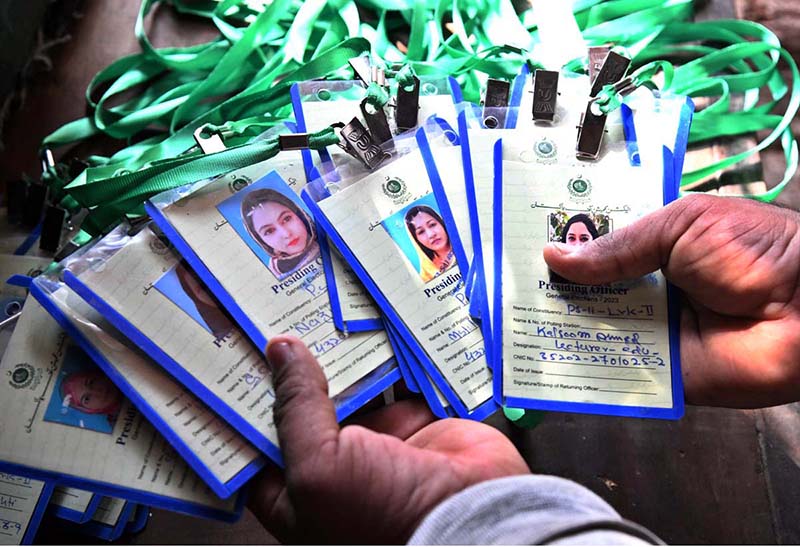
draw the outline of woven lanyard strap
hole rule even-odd
[[[786,162],[783,178],[768,192],[743,196],[764,201],[771,201],[777,197],[796,171],[798,164],[797,145],[789,127],[800,105],[800,80],[796,63],[780,45],[777,37],[763,26],[748,21],[724,20],[698,23],[673,23],[665,26],[634,59],[634,65],[641,65],[625,81],[628,88],[646,85],[677,94],[685,94],[695,98],[713,98],[710,104],[695,114],[690,131],[689,143],[693,144],[725,137],[744,135],[766,130],[768,134],[750,149],[722,159],[699,169],[683,174],[682,186],[691,188],[696,183],[752,156],[780,139]],[[619,85],[606,85],[596,99],[599,110],[607,112],[619,106],[622,101]],[[676,67],[664,60],[651,59],[664,58],[689,58],[688,62]],[[780,61],[788,68],[790,86],[779,71]],[[697,44],[704,39],[716,42],[717,48]],[[739,94],[741,105],[734,108],[731,94]],[[772,113],[787,95],[782,113]],[[763,89],[769,93],[769,100],[759,102]],[[660,73],[660,84],[656,84],[656,76]]]
[[[245,144],[260,132],[291,117],[289,88],[293,83],[317,78],[351,79],[347,59],[367,53],[403,86],[414,72],[421,77],[456,77],[467,101],[477,102],[487,78],[513,78],[525,63],[540,67],[533,53],[540,34],[535,13],[541,2],[517,15],[510,0],[280,0],[170,1],[175,10],[208,19],[218,29],[218,37],[206,43],[185,47],[154,48],[145,31],[145,18],[159,0],[143,0],[134,29],[142,52],[118,59],[95,75],[86,92],[90,115],[62,126],[43,141],[43,148],[61,147],[102,133],[129,143],[111,157],[84,157],[87,167],[71,181],[60,165],[44,174],[54,196],[67,210],[91,209],[84,229],[99,234],[125,213],[138,213],[142,202],[156,192],[235,169],[248,161],[263,161],[272,152],[265,143]],[[779,140],[788,160],[783,179],[772,191],[754,198],[773,200],[797,168],[797,147],[788,125],[798,109],[797,66],[772,33],[759,24],[740,21],[687,22],[692,14],[692,0],[577,0],[573,5],[575,20],[586,45],[613,44],[632,56],[634,83],[697,97],[714,97],[712,104],[696,114],[689,138],[692,143],[768,129],[770,134],[753,148],[684,175],[683,183],[688,186],[740,161]],[[203,125],[224,130],[229,151],[203,157],[196,151],[193,133]],[[380,86],[370,85],[364,96],[375,107],[384,106],[389,98]],[[605,89],[599,107],[608,110],[620,104],[617,90]],[[586,71],[585,58],[566,63],[565,70]],[[792,91],[777,69],[779,62],[789,68]],[[757,102],[764,89],[771,95],[766,103]],[[736,94],[743,96],[743,106],[734,106]],[[404,67],[397,74],[388,69],[398,63]],[[781,114],[773,111],[788,102]]]
[[[280,152],[279,137],[275,137],[237,146],[215,153],[174,158],[140,170],[119,175],[106,180],[102,184],[84,185],[71,195],[91,211],[82,228],[89,233],[98,233],[116,219],[128,212],[142,213],[139,206],[149,197],[175,187],[206,179],[273,158]],[[339,143],[339,137],[331,126],[309,136],[308,148],[317,149]]]

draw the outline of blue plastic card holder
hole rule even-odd
[[[472,264],[476,271],[475,282],[470,297],[470,310],[473,316],[481,318],[481,327],[487,340],[492,340],[491,325],[493,301],[493,241],[491,169],[491,154],[492,139],[503,136],[507,143],[513,143],[517,160],[532,164],[551,165],[576,163],[574,148],[575,127],[579,122],[579,116],[585,107],[588,82],[585,76],[561,75],[559,82],[559,95],[552,123],[532,123],[531,118],[532,93],[525,91],[516,130],[487,130],[483,128],[479,111],[466,109],[460,113],[459,130],[464,161],[475,258]],[[632,108],[625,104],[620,111],[610,115],[606,125],[607,133],[603,140],[604,149],[612,149],[617,156],[626,154],[632,165],[638,161],[637,144],[634,129]],[[640,90],[626,99],[641,115],[646,111],[648,91]],[[659,112],[659,120],[664,121],[671,117],[667,112]],[[669,129],[662,127],[658,130],[658,135],[669,135]],[[493,366],[493,352],[489,350],[488,363]],[[666,142],[670,147],[676,138],[673,131],[671,139]],[[670,101],[670,110],[674,109],[674,101]],[[662,101],[661,109],[668,103]],[[645,135],[652,135],[652,130]]]
[[[36,508],[29,521],[21,542],[22,545],[29,545],[33,544],[35,536],[37,532],[42,519],[46,511],[50,497],[55,487],[55,482],[45,482],[45,484],[40,495]]]
[[[552,128],[567,124],[573,133],[578,122],[577,116],[585,107],[588,90],[588,78],[584,76],[564,74],[559,79],[559,93],[553,125],[534,124],[532,117],[533,95],[532,76],[524,69],[516,78],[513,86],[512,97],[503,128],[490,129],[489,133],[508,134],[508,130],[520,131],[519,138],[530,138],[531,153],[536,152],[536,147],[543,148],[543,161],[549,161],[556,150],[545,137]],[[484,264],[490,256],[484,256],[484,240],[491,229],[491,219],[485,217],[485,209],[479,212],[479,208],[474,171],[474,153],[491,159],[491,151],[474,151],[469,137],[472,130],[487,130],[480,108],[462,108],[458,121],[458,128],[462,146],[469,213],[471,219],[473,247],[474,251],[475,283],[468,292],[473,305],[470,310],[476,318],[489,317],[481,325],[487,341],[491,339],[490,315],[491,309],[485,297],[480,297],[492,291],[486,286]],[[491,175],[480,172],[481,182],[488,182]],[[526,137],[524,131],[541,133],[536,138]],[[478,289],[479,295],[472,295]]]
[[[270,384],[268,366],[258,350],[249,346],[243,334],[219,309],[190,271],[183,266],[178,255],[147,227],[134,236],[128,236],[128,226],[120,226],[93,244],[89,244],[65,260],[63,278],[67,285],[96,310],[109,322],[197,397],[204,401],[251,443],[277,463],[281,458],[271,417],[254,411],[255,405],[245,415],[239,402],[246,400],[271,406],[275,396]],[[221,361],[224,369],[236,372],[241,364],[246,368],[232,376],[209,368],[214,362],[218,366]],[[223,388],[218,380],[211,382],[203,381],[199,376],[204,370],[228,383]],[[180,325],[183,339],[194,340],[193,346],[174,341],[174,334]],[[131,318],[127,305],[140,312],[147,308],[148,317]],[[106,288],[104,295],[116,295],[120,298],[112,304],[99,294]],[[171,281],[159,291],[158,285],[162,280]],[[103,263],[101,273],[93,265]],[[140,296],[154,298],[148,302]],[[110,279],[108,288],[104,280]]]
[[[342,332],[363,332],[377,330],[383,328],[379,312],[374,303],[355,277],[350,271],[346,271],[347,278],[342,284],[346,286],[350,286],[352,290],[346,292],[353,293],[361,300],[355,306],[363,307],[366,317],[346,320],[343,311],[344,305],[339,293],[339,285],[337,281],[342,274],[336,275],[335,271],[340,268],[349,270],[341,256],[334,255],[324,231],[318,228],[320,251],[328,289],[328,293],[334,325]]]
[[[409,370],[408,374],[413,378],[416,383],[417,389],[415,392],[421,392],[432,413],[439,418],[445,418],[455,416],[455,412],[438,389],[433,383],[419,364],[412,351],[407,348],[398,332],[391,324],[387,322],[386,329],[394,343],[395,350],[398,354],[398,359],[402,356]]]
[[[142,532],[148,523],[151,507],[144,505],[138,503],[131,518],[126,525],[124,533],[126,535],[134,535]]]
[[[354,117],[364,118],[360,106],[365,90],[363,83],[356,81],[339,82],[327,81],[311,81],[292,85],[291,91],[293,107],[300,131],[315,131],[335,122],[347,123]],[[320,239],[321,254],[327,279],[332,312],[336,327],[345,332],[360,332],[382,328],[381,316],[373,303],[368,309],[363,287],[357,287],[357,280],[343,263],[339,256],[331,254],[330,246],[323,235]],[[432,115],[448,126],[455,123],[455,110],[462,101],[461,89],[454,79],[421,79],[420,84],[420,107],[417,120],[428,120]],[[304,151],[303,158],[308,181],[325,176],[330,181],[335,181],[336,176],[335,168],[345,156],[343,152],[331,149],[319,152],[319,162],[315,166],[311,151]],[[386,109],[389,114],[388,124],[393,127],[395,133],[399,132],[394,122],[392,109]]]
[[[240,492],[230,510],[210,506],[152,493],[144,490],[137,490],[113,484],[55,471],[40,469],[9,461],[0,461],[0,473],[23,474],[53,485],[57,483],[83,489],[90,489],[102,494],[114,496],[122,496],[132,501],[171,511],[198,517],[233,523],[239,519],[244,508],[246,497]],[[47,503],[42,508],[42,514],[39,519],[43,516]],[[37,506],[37,515],[39,510]]]
[[[55,492],[51,499],[50,507],[54,515],[58,518],[79,524],[81,524],[89,521],[100,503],[102,496],[85,491],[77,491],[77,489],[73,489],[57,487]],[[59,493],[59,490],[63,490],[63,493],[68,496],[72,494],[71,490],[81,494],[90,496],[89,502],[83,511],[79,511],[63,505],[59,505],[55,503],[55,494]]]
[[[342,332],[364,332],[382,328],[380,313],[343,261],[340,257],[332,253],[327,238],[320,229],[319,234],[320,255],[325,273],[334,326]],[[334,82],[311,82],[292,84],[291,92],[292,102],[299,132],[315,131],[324,128],[327,120],[328,124],[338,122],[347,123],[351,119],[360,115],[358,104],[366,90],[361,82],[354,81]],[[344,152],[328,149],[319,151],[319,165],[315,165],[311,150],[302,150],[306,181],[320,177],[320,169],[329,174],[335,163],[331,153],[336,157]],[[314,112],[309,116],[308,123],[302,106],[306,102],[314,103]],[[326,115],[320,119],[321,113]]]
[[[334,325],[342,332],[361,332],[382,329],[383,325],[380,313],[369,295],[341,256],[335,254],[323,230],[317,225],[320,250]],[[317,167],[313,166],[309,168],[312,175],[311,180],[321,177]],[[340,287],[347,295],[347,301],[340,296]],[[345,318],[345,308],[350,308],[347,313],[349,318]],[[328,177],[335,177],[335,173],[329,173]]]
[[[72,531],[99,539],[108,542],[112,542],[120,538],[126,530],[130,517],[133,515],[137,505],[134,503],[126,501],[116,521],[112,524],[105,523],[95,520],[91,520],[83,524],[74,524],[72,523],[68,526]]]
[[[403,380],[410,391],[414,393],[420,393],[420,388],[408,362],[407,353],[407,348],[404,347],[396,332],[388,322],[384,321],[384,327],[388,336],[397,360],[398,366],[401,372]]]
[[[127,340],[112,326],[104,321],[62,282],[58,280],[57,271],[50,271],[36,278],[31,286],[31,293],[70,336],[93,360],[123,393],[169,442],[172,446],[217,495],[224,499],[233,494],[263,467],[265,459],[248,446],[237,448],[244,440],[232,441],[237,434],[216,418],[206,405],[179,386],[170,377],[138,350],[129,346]],[[179,398],[184,410],[195,414],[193,420],[210,424],[209,430],[214,431],[214,437],[207,436],[202,455],[196,454],[190,443],[197,438],[195,427],[178,431],[169,424],[170,415],[166,411],[177,404]],[[231,477],[223,479],[211,470],[210,463],[232,454],[232,450],[240,450],[239,454],[250,454],[250,461],[243,460],[241,469]],[[60,507],[55,514],[76,522],[86,522],[91,515],[90,511],[79,520],[65,517],[70,511]],[[146,394],[137,390],[137,386],[152,390]],[[116,343],[110,351],[109,339]],[[95,496],[94,507],[100,500],[100,496]],[[216,439],[225,439],[223,445]],[[186,422],[184,417],[179,423]]]
[[[108,541],[113,541],[120,538],[124,533],[130,518],[136,508],[136,504],[131,502],[126,501],[115,523],[111,524],[100,522],[94,519],[82,526],[81,530],[89,535]]]
[[[32,544],[42,519],[48,506],[55,484],[51,481],[41,481],[14,474],[0,473],[0,544],[19,545],[27,545]]]
[[[466,108],[459,111],[458,126],[464,172],[467,214],[469,219],[470,239],[469,249],[464,249],[472,258],[470,263],[471,283],[466,287],[470,302],[470,313],[479,322],[484,337],[487,341],[487,347],[491,348],[492,337],[489,306],[486,297],[486,282],[484,274],[484,248],[485,225],[488,219],[482,216],[478,208],[478,200],[476,193],[475,173],[473,155],[473,147],[470,142],[470,132],[473,127],[496,135],[510,134],[509,130],[516,121],[519,109],[515,107],[507,108],[506,121],[506,128],[489,129],[484,126],[480,116],[480,111],[475,108]],[[493,367],[492,351],[487,351],[488,366]],[[515,89],[520,89],[521,75],[517,80]],[[457,241],[458,245],[464,246],[463,241]]]
[[[3,299],[11,297],[24,299],[26,295],[26,287],[10,281],[9,279],[18,275],[28,277],[34,277],[40,273],[49,266],[52,260],[46,257],[24,256],[0,254],[0,282],[7,283],[0,292]],[[5,317],[4,311],[4,307],[0,307],[0,317]]]
[[[414,243],[402,219],[404,215],[416,216],[421,210],[434,221],[441,216],[428,180],[418,142],[425,129],[419,129],[412,139],[394,139],[394,159],[366,176],[361,171],[351,182],[342,178],[333,186],[322,178],[309,184],[302,197],[313,212],[318,223],[354,270],[388,319],[396,327],[400,337],[461,417],[482,419],[495,411],[496,407],[490,397],[483,399],[484,390],[488,396],[489,370],[485,367],[483,341],[476,331],[463,324],[468,318],[462,310],[467,304],[454,258],[446,252],[447,240],[446,234],[433,237],[429,244],[437,248],[441,247],[442,255],[427,256],[419,243]],[[479,403],[469,408],[461,399],[438,366],[430,358],[425,347],[417,337],[421,335],[405,325],[411,315],[400,316],[395,306],[404,301],[409,305],[421,296],[427,298],[434,297],[429,305],[431,313],[444,309],[452,309],[436,332],[448,329],[439,352],[466,346],[451,358],[461,365],[449,374],[468,378],[456,387],[464,392],[469,389],[468,382],[476,386],[468,396],[473,400],[481,398]],[[379,249],[380,255],[359,254],[350,246],[362,245],[361,253]],[[382,218],[365,218],[375,206]],[[359,226],[344,227],[340,221],[346,217]],[[446,143],[445,137],[440,133],[436,143]],[[360,198],[346,202],[344,195]],[[435,260],[440,262],[438,273]]]
[[[554,209],[546,220],[531,218],[525,225],[542,222],[557,234],[565,201],[567,215],[576,213],[578,205],[589,211],[580,222],[592,222],[600,237],[613,228],[613,215],[630,213],[631,207],[599,206],[589,201],[594,183],[596,191],[605,186],[606,193],[595,199],[603,199],[614,180],[637,180],[647,175],[644,171],[636,177],[618,177],[619,170],[602,171],[578,166],[540,167],[536,177],[544,190],[526,189],[524,198],[519,193],[523,187],[504,180],[504,172],[510,165],[500,139],[495,146],[494,244],[495,254],[494,321],[495,397],[499,404],[520,408],[668,419],[679,419],[683,413],[683,389],[680,371],[679,333],[679,306],[675,288],[664,282],[665,304],[661,311],[656,304],[642,304],[640,310],[632,300],[614,304],[640,285],[658,284],[658,280],[649,276],[633,283],[601,287],[574,285],[550,273],[550,280],[534,280],[530,291],[548,290],[547,297],[567,312],[548,311],[539,315],[525,314],[522,300],[515,304],[515,326],[524,314],[532,325],[524,330],[532,337],[530,343],[522,344],[517,340],[522,333],[516,333],[514,362],[504,362],[503,295],[504,268],[512,266],[503,262],[504,229],[503,214],[513,214],[518,226],[520,214],[535,215],[537,210]],[[658,117],[641,114],[638,147],[627,147],[649,157],[650,175],[659,177],[663,190],[663,205],[678,197],[679,178],[676,164],[681,165],[693,108],[691,102],[680,97],[670,100],[657,98],[656,112],[665,111],[674,118],[672,126],[677,128],[674,143],[662,144],[663,135],[643,141],[641,128],[656,132]],[[584,317],[602,318],[610,314],[606,322],[631,319],[628,329],[600,328],[581,326]],[[535,390],[541,397],[507,395],[505,381],[513,382],[513,393]],[[534,194],[542,196],[531,204],[532,212],[521,212],[519,203]],[[656,329],[661,316],[666,317],[667,340],[658,339]],[[555,190],[562,178],[570,191],[569,198],[559,202],[558,196],[567,191]],[[664,347],[668,348],[670,368],[668,374],[656,376],[665,364]],[[601,367],[608,377],[595,376],[586,366]],[[576,324],[562,322],[559,313],[571,314]],[[525,292],[519,286],[519,270],[514,270],[515,290]],[[645,321],[653,321],[652,330],[640,330]],[[513,201],[503,204],[506,191],[513,194]],[[632,170],[643,163],[630,161]],[[583,390],[587,395],[576,395],[574,390]],[[525,168],[515,167],[516,172],[522,173]],[[619,190],[627,197],[632,192]],[[634,134],[626,127],[626,136]],[[550,201],[559,205],[550,208]],[[545,345],[553,341],[553,348]],[[524,346],[534,349],[517,349]]]
[[[87,399],[80,393],[88,388],[85,379],[92,379],[91,386],[103,386],[102,374],[78,348],[70,343],[67,335],[35,299],[28,299],[0,366],[0,372],[10,380],[0,385],[0,408],[6,417],[4,433],[17,440],[13,443],[0,443],[0,470],[10,473],[148,504],[194,515],[230,521],[238,519],[244,502],[243,495],[226,501],[216,497],[169,447],[165,439],[127,402],[110,388],[104,390],[104,395]],[[182,478],[180,482],[166,480],[174,475]]]
[[[249,183],[234,188],[220,180],[206,181],[172,190],[150,200],[145,207],[170,242],[258,348],[265,348],[269,335],[292,334],[303,340],[330,374],[331,390],[339,419],[344,418],[381,393],[401,377],[386,334],[382,330],[362,333],[340,332],[334,327],[316,223],[296,192],[303,184],[288,185],[277,170],[262,176],[256,172]],[[277,224],[269,219],[272,213],[281,215],[278,220],[291,219],[291,225]]]
[[[453,139],[457,147],[462,169],[453,173],[452,166],[454,158],[440,156],[438,162],[432,153],[428,142],[424,139],[420,139],[420,149],[425,160],[425,165],[436,200],[440,207],[443,219],[451,236],[454,251],[460,264],[469,264],[465,280],[465,292],[468,296],[470,314],[479,324],[488,348],[491,348],[491,330],[489,321],[479,321],[485,312],[488,318],[488,310],[483,294],[483,280],[480,273],[483,259],[475,192],[473,165],[470,152],[466,119],[476,115],[477,111],[472,105],[466,105],[458,114],[458,124],[463,140],[460,136]],[[503,118],[507,124],[512,122],[511,113],[516,113],[516,107],[505,108]],[[524,81],[520,75],[515,82],[515,90],[521,89],[520,81]],[[492,368],[491,351],[487,351],[487,364]]]
[[[456,124],[461,146],[462,165],[464,170],[464,182],[466,194],[466,205],[459,199],[458,208],[466,208],[464,214],[468,214],[470,219],[477,219],[475,206],[472,166],[466,129],[470,124],[485,129],[489,129],[480,107],[471,103],[463,103],[457,106],[457,115]],[[530,73],[527,65],[523,65],[519,73],[511,83],[508,103],[505,108],[492,107],[492,114],[500,114],[499,118],[503,120],[502,126],[492,129],[512,129],[516,127],[521,105]],[[470,241],[468,245],[460,240],[456,242],[457,252],[469,258],[469,274],[465,280],[465,290],[471,300],[478,271],[476,267],[481,258],[480,253],[474,253],[475,245],[480,251],[480,240],[476,220],[470,223],[469,237]],[[479,305],[473,305],[470,310],[474,318],[480,319],[481,310]],[[491,331],[487,330],[483,332],[486,339],[490,340]],[[467,231],[462,229],[461,233],[467,235]]]

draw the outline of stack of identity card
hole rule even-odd
[[[149,506],[231,521],[241,513],[247,484],[264,466],[283,465],[273,413],[275,394],[265,348],[272,337],[290,333],[306,343],[324,371],[338,419],[344,419],[401,381],[412,392],[422,394],[435,416],[483,420],[503,407],[678,419],[683,410],[674,291],[659,272],[607,286],[579,285],[549,270],[541,254],[547,242],[580,245],[611,234],[676,198],[692,110],[690,100],[638,88],[616,109],[599,110],[596,96],[623,77],[628,60],[613,53],[589,76],[525,69],[511,81],[488,80],[482,106],[464,102],[456,80],[415,78],[412,86],[386,85],[388,104],[367,101],[368,81],[298,83],[291,89],[296,123],[280,125],[261,137],[278,139],[281,150],[274,158],[162,192],[145,202],[148,222],[123,223],[50,267],[19,263],[12,281],[30,290],[8,294],[22,310],[2,361],[0,470],[24,507],[28,519],[7,520],[17,543],[28,542],[44,511],[107,540],[142,527]],[[313,152],[306,146],[283,145],[333,125],[342,144]]]

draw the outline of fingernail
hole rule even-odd
[[[273,343],[269,343],[267,349],[267,360],[273,369],[282,367],[287,363],[293,359],[293,353],[292,345],[288,342],[280,340]]]

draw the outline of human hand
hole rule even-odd
[[[544,249],[544,258],[553,271],[574,282],[597,285],[639,277],[660,268],[667,279],[683,291],[684,297],[681,319],[681,361],[686,396],[689,403],[748,408],[774,405],[800,400],[800,213],[744,199],[689,195],[620,230],[616,230],[581,247],[550,244]]]
[[[401,401],[359,418],[359,425],[338,426],[333,405],[327,395],[327,384],[319,364],[302,342],[293,337],[283,336],[271,339],[266,357],[273,368],[276,400],[275,419],[286,469],[284,473],[273,465],[257,478],[251,488],[249,506],[265,527],[282,542],[303,543],[405,543],[428,513],[441,501],[473,484],[494,478],[529,473],[529,468],[511,442],[502,434],[488,425],[467,420],[451,419],[437,421],[421,401]]]

